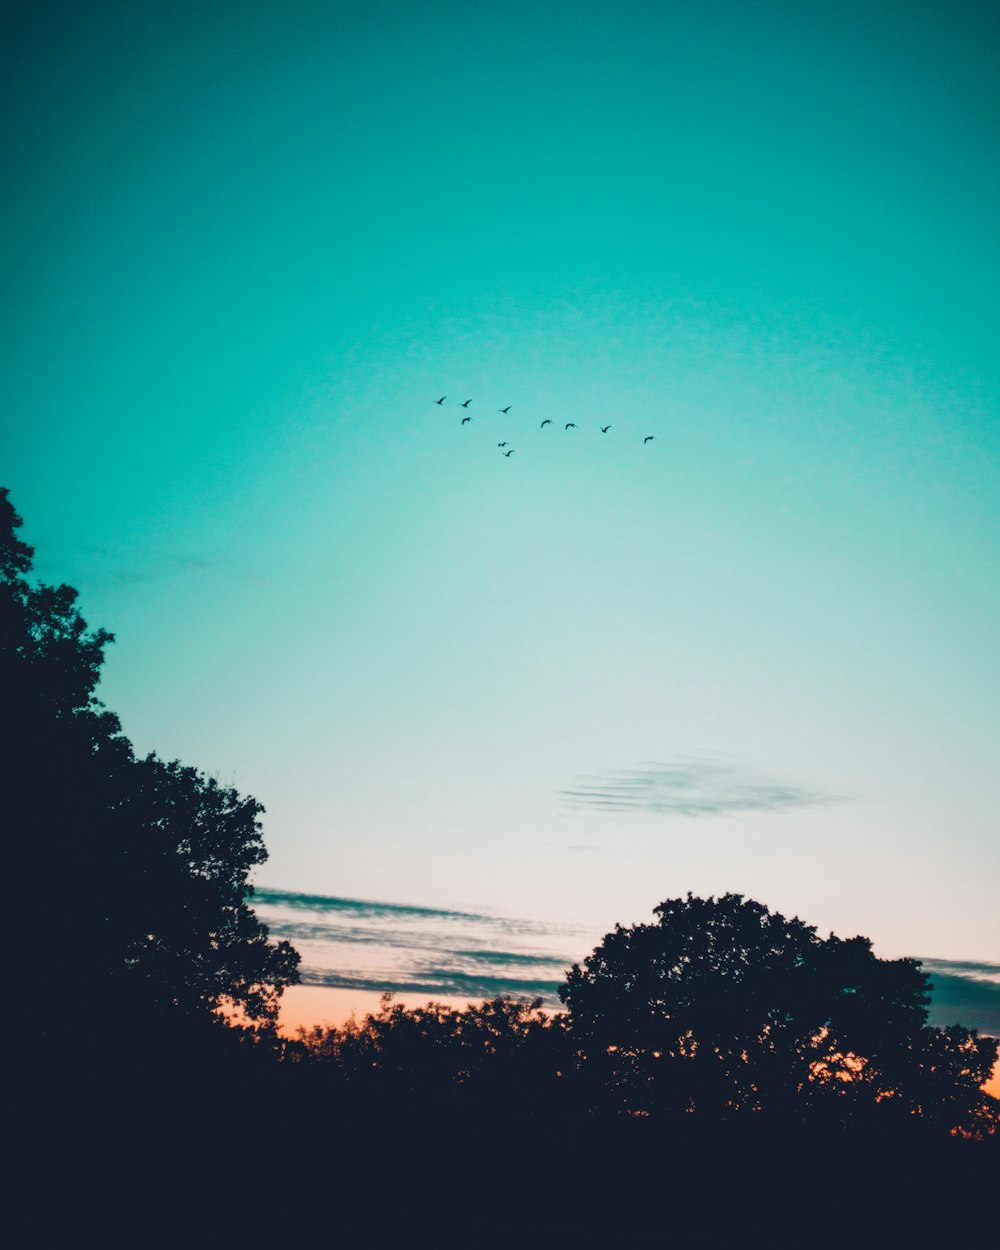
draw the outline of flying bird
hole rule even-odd
[[[576,424],[574,423],[566,423],[565,427],[563,427],[567,430],[570,428],[576,428]]]
[[[441,398],[436,401],[435,402],[439,405],[443,403],[446,398],[446,396],[442,396]]]
[[[550,419],[546,419],[542,421],[540,428],[542,428],[546,425],[552,423]]]
[[[609,425],[600,428],[602,433],[606,433],[611,427],[610,423]]]
[[[513,405],[508,405],[507,407],[501,410],[497,410],[501,413],[505,414],[509,413],[510,407]]]
[[[471,421],[471,417],[470,416],[466,416],[466,417],[462,419],[461,424],[464,424]]]
[[[644,439],[644,444],[649,442],[653,440],[655,436],[646,436]]]
[[[509,457],[509,455],[513,454],[513,453],[515,449],[512,448],[507,451],[503,452],[504,457]]]
[[[470,403],[471,403],[471,398],[460,405],[464,408],[467,408]]]
[[[498,448],[503,448],[508,446],[508,443],[505,441],[497,444]]]

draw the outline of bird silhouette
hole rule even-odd
[[[550,419],[546,419],[542,421],[540,428],[542,428],[546,425],[552,423]]]
[[[646,436],[646,438],[644,438],[644,444],[649,442],[653,440],[655,436]]]
[[[498,448],[503,448],[508,446],[508,443],[505,441],[497,444]]]
[[[565,427],[563,427],[567,430],[570,428],[576,428],[576,427],[575,423],[566,423]]]
[[[606,433],[611,427],[610,423],[609,425],[600,428],[602,433]]]
[[[501,413],[505,414],[509,413],[509,412],[511,405],[508,405],[507,407],[501,410],[497,410]]]
[[[460,405],[464,408],[467,408],[470,403],[471,403],[471,398]]]
[[[471,417],[467,416],[466,417],[462,419],[461,424],[464,424],[471,421]]]
[[[513,453],[515,449],[512,448],[502,454],[506,457],[508,457]]]
[[[442,396],[441,398],[436,401],[435,402],[439,405],[443,403],[446,398],[446,396]]]

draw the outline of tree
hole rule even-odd
[[[21,522],[4,489],[0,493],[0,667],[7,737],[0,770],[13,930],[25,950],[25,1006],[34,1031],[41,1029],[56,1046],[68,1022],[76,1035],[83,1024],[151,1031],[187,1021],[215,1022],[219,1007],[230,1007],[254,1025],[273,1026],[283,987],[297,982],[298,955],[287,942],[273,943],[248,904],[250,869],[266,859],[257,802],[180,763],[136,756],[117,719],[95,694],[109,632],[87,629],[71,587],[36,585],[31,579],[32,550],[16,536]]]
[[[979,1090],[997,1055],[997,1043],[970,1032],[927,1028],[927,977],[914,959],[880,960],[865,937],[820,939],[814,928],[735,894],[705,899],[690,895],[655,907],[658,923],[614,928],[581,965],[574,965],[560,994],[568,1009],[570,1037],[577,1052],[577,1074],[594,1108],[632,1116],[692,1112],[709,1119],[729,1119],[751,1112],[798,1119],[854,1123],[901,1113],[953,1128],[990,1116],[989,1100]]]

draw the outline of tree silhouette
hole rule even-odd
[[[562,1015],[554,1017],[541,1010],[541,1000],[525,1001],[502,996],[460,1009],[434,1002],[409,1009],[385,994],[380,1009],[358,1021],[352,1018],[343,1026],[299,1031],[300,1059],[323,1075],[332,1073],[341,1084],[341,1093],[369,1111],[374,1109],[445,1112],[517,1119],[536,1118],[557,1111],[559,1069],[568,1066]]]
[[[814,928],[735,894],[705,899],[689,895],[657,906],[658,923],[614,928],[583,963],[572,967],[560,994],[568,1010],[570,1036],[577,1052],[577,1078],[591,1107],[608,1113],[643,1116],[693,1112],[716,1122],[755,1112],[812,1123],[854,1124],[919,1113],[928,1124],[973,1130],[995,1115],[995,1105],[979,1090],[997,1056],[997,1042],[967,1030],[939,1030],[926,1027],[927,977],[914,959],[876,959],[866,938],[819,938]]]
[[[128,1031],[133,1038],[188,1021],[215,1022],[217,1009],[228,1005],[253,1025],[273,1025],[282,988],[297,981],[298,955],[287,942],[273,943],[249,906],[249,870],[266,858],[259,819],[260,805],[188,767],[155,757],[137,758],[118,721],[95,696],[105,646],[114,639],[106,630],[89,630],[76,606],[76,590],[32,583],[32,550],[16,536],[21,522],[4,489],[0,493],[0,673],[8,733],[0,764],[13,925],[25,946],[30,978],[23,1001],[33,1028],[58,1051],[65,1027],[52,1019],[71,1022],[75,1038],[94,1029]]]

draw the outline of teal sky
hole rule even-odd
[[[138,748],[199,765],[263,801],[270,858],[258,880],[277,889],[531,916],[600,934],[676,894],[739,891],[838,934],[868,933],[880,953],[985,961],[1000,954],[1000,647],[1000,19],[990,3],[412,3],[40,3],[13,5],[4,25],[1,245],[4,308],[2,473],[45,577],[78,586],[87,620],[115,631],[101,689]]]

